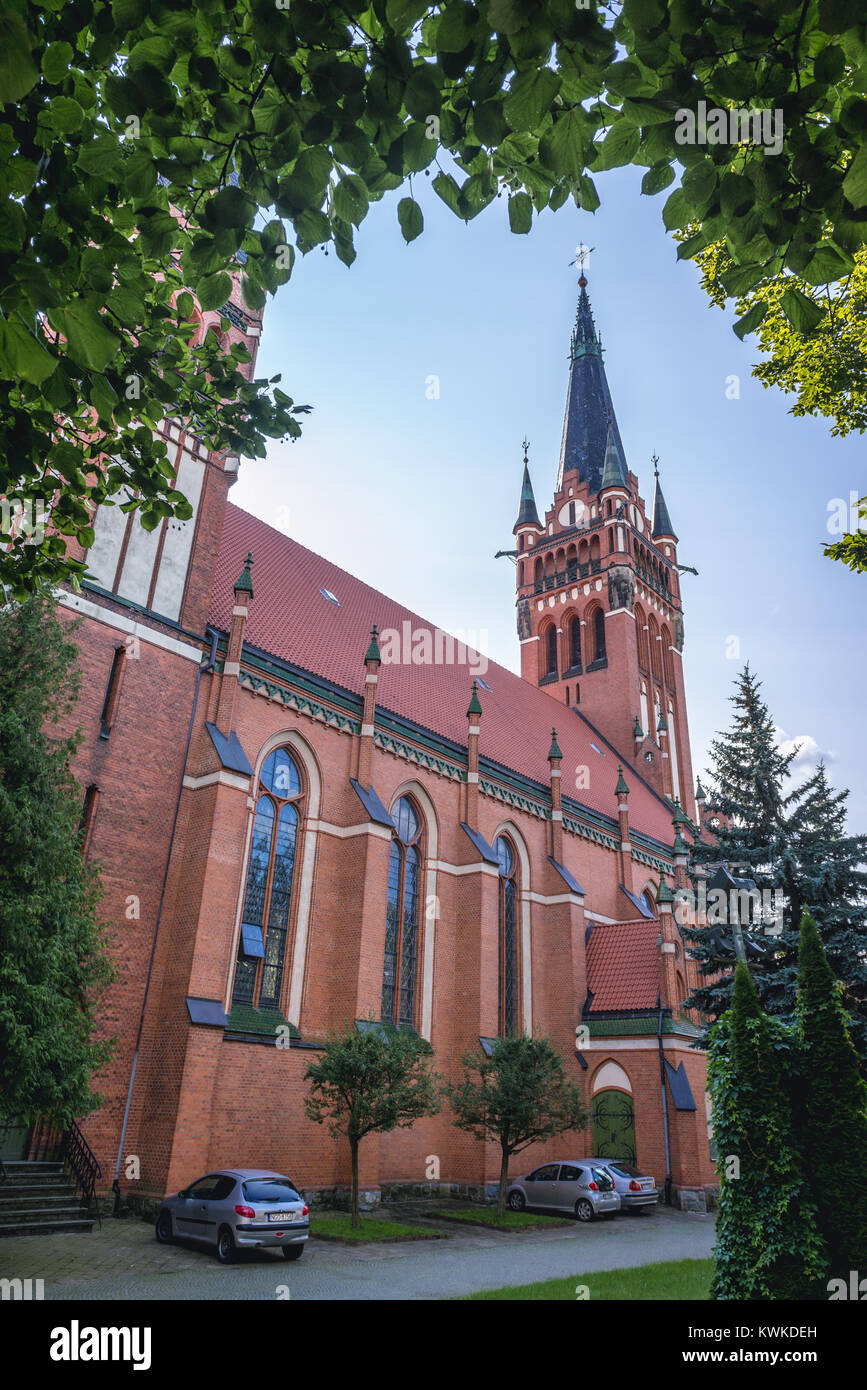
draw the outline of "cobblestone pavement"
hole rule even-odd
[[[279,1296],[305,1300],[439,1299],[511,1284],[687,1257],[704,1258],[710,1254],[714,1236],[713,1217],[662,1209],[588,1225],[578,1224],[514,1236],[432,1221],[428,1211],[404,1204],[388,1208],[389,1215],[432,1225],[448,1235],[448,1240],[352,1246],[311,1239],[300,1262],[290,1264],[273,1252],[245,1252],[237,1264],[222,1267],[211,1253],[191,1244],[158,1245],[152,1226],[134,1219],[107,1219],[90,1234],[11,1238],[0,1241],[0,1277],[43,1279],[45,1299],[86,1301],[106,1299],[177,1300],[273,1300]]]

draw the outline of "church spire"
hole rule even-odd
[[[528,454],[529,442],[526,438],[523,442],[524,454],[524,466],[519,511],[513,531],[517,531],[521,527],[527,525],[536,526],[541,532],[542,528],[537,509],[528,464]]]
[[[659,480],[658,459],[654,453],[653,457],[655,480],[652,533],[654,540],[661,537],[669,537],[676,542],[678,538],[674,530],[669,513],[662,491]]]
[[[600,492],[608,488],[628,488],[626,473],[622,460],[614,442],[613,432],[609,421],[606,445],[604,468],[600,488]]]
[[[570,357],[571,363],[557,486],[558,491],[562,488],[564,474],[571,469],[577,470],[580,481],[587,481],[595,493],[601,488],[610,433],[624,479],[626,475],[625,456],[605,372],[601,339],[596,330],[587,290],[587,280],[583,272],[578,281],[580,291],[575,325],[572,336]]]

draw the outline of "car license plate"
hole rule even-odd
[[[280,1212],[282,1213],[269,1213],[268,1218],[269,1222],[275,1222],[284,1224],[295,1221],[299,1217],[297,1213]]]

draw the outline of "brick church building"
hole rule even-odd
[[[515,1172],[559,1154],[621,1156],[650,1172],[684,1204],[701,1205],[716,1177],[709,1150],[703,1054],[692,1047],[697,1027],[680,1006],[693,981],[672,907],[672,889],[687,885],[688,846],[698,831],[682,664],[683,628],[676,536],[657,476],[649,510],[628,467],[582,276],[556,491],[540,518],[525,457],[513,543],[521,675],[479,658],[419,616],[229,502],[239,459],[209,453],[180,421],[161,430],[194,517],[147,532],[116,506],[99,510],[83,591],[61,594],[62,616],[76,617],[84,683],[76,720],[84,732],[74,769],[84,797],[85,853],[100,862],[118,975],[102,1003],[101,1029],[119,1040],[111,1063],[95,1082],[105,1101],[82,1127],[109,1184],[117,1172],[122,1192],[156,1199],[220,1165],[285,1169],[308,1191],[346,1186],[350,1151],[304,1117],[305,1070],[329,1034],[371,1017],[411,1027],[433,1044],[436,1069],[454,1079],[462,1053],[485,1050],[512,1029],[549,1037],[584,1090],[593,1121],[586,1131],[528,1151]],[[410,1129],[363,1141],[361,1183],[369,1192],[428,1181],[436,1155],[441,1181],[471,1188],[496,1179],[497,1154],[454,1128],[448,1109]],[[221,312],[204,315],[201,332],[229,317],[231,335],[255,353],[262,322],[235,294]]]

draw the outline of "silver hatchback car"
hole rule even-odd
[[[291,1180],[284,1175],[260,1169],[226,1170],[212,1172],[163,1202],[156,1221],[156,1239],[166,1244],[179,1237],[198,1241],[212,1246],[221,1262],[230,1263],[239,1250],[259,1247],[280,1248],[286,1260],[296,1260],[302,1255],[309,1233],[309,1208]]]
[[[611,1217],[620,1209],[621,1200],[612,1177],[605,1166],[593,1160],[572,1160],[565,1162],[547,1163],[511,1183],[507,1193],[507,1203],[511,1210],[520,1212],[528,1207],[573,1213],[580,1221],[588,1222],[599,1216]]]
[[[621,1199],[621,1207],[625,1210],[638,1210],[657,1205],[660,1191],[653,1178],[640,1170],[620,1160],[593,1158],[591,1162],[604,1165],[607,1171],[612,1177]]]

